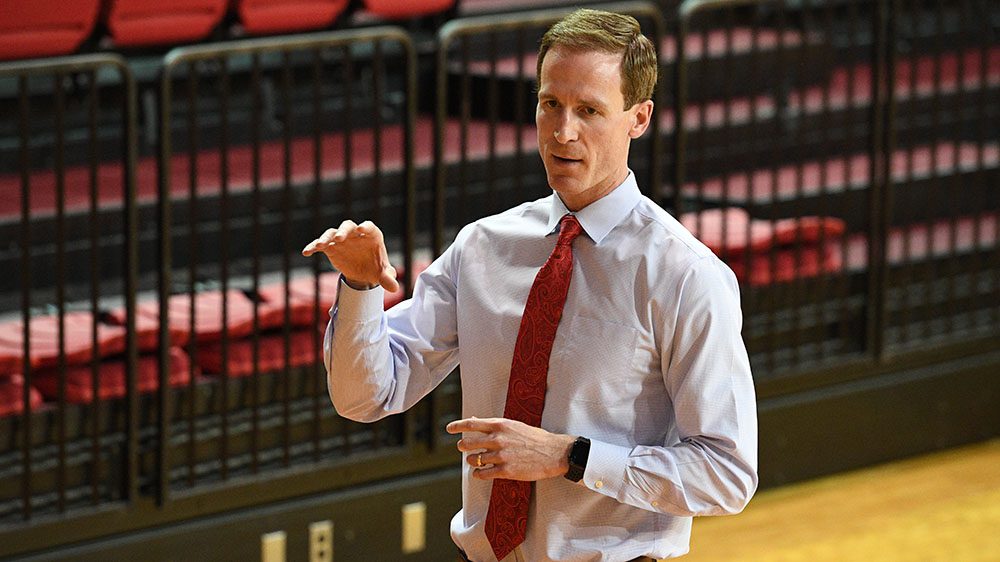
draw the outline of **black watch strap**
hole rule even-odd
[[[582,437],[578,437],[571,448],[568,457],[569,468],[565,475],[568,480],[575,482],[579,482],[583,477],[588,461],[591,442],[588,438]]]

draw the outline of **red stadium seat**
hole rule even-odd
[[[236,11],[247,33],[252,34],[269,34],[311,30],[329,27],[347,8],[350,0],[235,0]]]
[[[681,215],[681,223],[730,266],[739,280],[757,286],[811,277],[841,270],[842,256],[838,249],[846,228],[842,220],[829,217],[805,217],[772,221],[752,219],[743,208],[713,209]]]
[[[100,0],[69,0],[57,1],[49,0],[21,1],[11,0],[0,3],[0,60],[4,60],[61,55],[74,52],[91,33],[96,22],[100,6]]]
[[[0,417],[14,415],[22,413],[24,409],[23,393],[24,389],[24,380],[22,376],[17,374],[13,375],[0,376]],[[29,402],[32,412],[43,404],[43,400],[42,396],[33,386],[29,390]]]
[[[132,47],[176,44],[197,41],[205,39],[221,21],[226,11],[228,0],[174,0],[170,2],[155,0],[108,0],[104,10],[103,19],[117,47]]]
[[[100,362],[98,373],[98,399],[103,400],[122,398],[126,393],[126,375],[124,361],[119,358]],[[66,401],[70,403],[89,403],[94,400],[92,370],[90,365],[80,365],[66,370]],[[138,358],[136,377],[137,392],[148,393],[158,389],[158,359],[156,355],[143,355]],[[187,355],[181,348],[173,347],[170,351],[170,371],[168,378],[171,386],[180,386],[188,383],[190,379],[190,363]],[[32,381],[44,397],[50,401],[56,401],[59,397],[59,369],[46,369],[35,376]]]
[[[365,10],[380,18],[393,19],[405,19],[436,14],[452,8],[455,4],[455,0],[364,0]]]
[[[301,327],[313,326],[317,317],[320,325],[324,325],[329,318],[328,313],[336,299],[340,276],[339,272],[328,272],[319,275],[319,300],[317,305],[314,278],[310,276],[293,279],[289,284],[288,295],[288,306],[290,310],[290,322],[292,326]],[[284,282],[260,287],[259,293],[262,300],[260,326],[262,330],[277,328],[284,325],[284,301],[285,297]]]
[[[80,311],[65,313],[64,348],[66,365],[75,365],[89,362],[92,356],[103,357],[124,352],[125,346],[126,330],[121,327],[98,323],[97,338],[97,350],[92,347],[92,331],[94,316],[89,312]],[[59,316],[39,316],[30,319],[30,364],[33,369],[58,366],[60,353],[59,342]],[[0,366],[8,372],[21,370],[23,366],[23,323],[18,319],[0,325]]]
[[[138,351],[143,352],[154,351],[159,348],[159,328],[158,315],[136,314],[135,327]],[[170,327],[170,345],[182,345],[187,342],[190,336],[189,326],[172,323]],[[116,309],[105,315],[105,319],[113,325],[124,326],[126,322],[126,314],[125,309]],[[152,305],[146,304],[139,307],[144,309]]]
[[[219,291],[206,291],[195,294],[195,339],[201,343],[219,340],[224,332],[228,332],[230,338],[240,338],[249,335],[253,329],[254,303],[240,291],[230,290],[227,294],[228,315],[226,325],[222,324],[223,293]],[[173,345],[182,345],[188,342],[191,317],[191,299],[189,294],[181,294],[170,297],[168,307]],[[143,349],[155,349],[155,344],[149,347],[151,334],[155,334],[159,327],[159,303],[155,301],[148,301],[137,305],[136,318]],[[122,323],[124,318],[121,310],[111,313],[117,323]]]
[[[259,337],[258,363],[260,372],[273,372],[282,370],[285,366],[285,354],[284,335],[280,332],[272,332]],[[314,364],[318,356],[315,351],[316,334],[311,329],[298,329],[290,333],[289,360],[288,367],[299,367]],[[228,350],[227,375],[235,377],[247,376],[253,373],[253,342],[250,338],[230,342]],[[221,342],[214,342],[198,348],[197,363],[202,372],[209,374],[219,374],[223,372],[222,350]],[[322,334],[318,338],[321,345]]]

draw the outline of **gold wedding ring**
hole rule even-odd
[[[483,466],[482,459],[482,453],[478,453],[477,456],[477,468]]]

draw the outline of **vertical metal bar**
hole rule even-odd
[[[673,105],[674,123],[673,192],[673,206],[675,213],[679,216],[683,210],[683,190],[686,173],[687,129],[684,117],[687,102],[688,76],[689,71],[686,59],[686,43],[688,35],[690,13],[680,10],[676,19],[675,40],[676,48],[674,94]]]
[[[497,148],[498,102],[497,60],[499,56],[498,47],[498,31],[495,30],[489,33],[489,72],[487,96],[488,128],[488,145],[487,168],[488,172],[486,206],[489,212],[498,212],[498,207],[496,190],[497,162],[496,152]]]
[[[794,342],[789,343],[781,336],[782,326],[780,319],[781,313],[795,314],[787,309],[794,307],[794,301],[789,294],[788,287],[780,288],[773,281],[778,269],[776,248],[769,248],[767,261],[768,273],[773,286],[768,289],[766,332],[768,336],[767,349],[767,363],[771,372],[779,370],[781,345],[789,345],[794,349]],[[780,164],[783,158],[781,141],[771,142],[769,192],[767,200],[771,206],[777,204],[781,198],[780,185]],[[784,28],[780,23],[776,25],[778,38],[771,54],[776,67],[783,69],[789,66],[781,37]],[[757,204],[751,183],[748,195],[748,203],[751,207]],[[775,104],[784,104],[784,100],[778,99]],[[785,363],[784,367],[789,368],[789,364]]]
[[[352,118],[353,108],[353,62],[350,45],[345,45],[342,50],[343,60],[342,76],[344,81],[344,95],[343,126],[344,184],[343,189],[344,211],[346,216],[352,216],[354,199],[353,186],[353,139],[354,135]]]
[[[415,127],[417,108],[417,54],[407,35],[399,39],[405,54],[405,73],[406,79],[405,90],[404,155],[404,181],[406,212],[404,235],[404,264],[408,272],[414,270],[413,258],[416,230],[416,187],[414,161]],[[415,428],[411,416],[406,416],[405,438],[407,447],[412,447],[415,440]],[[412,295],[412,283],[407,279],[407,297]]]
[[[721,95],[722,108],[721,143],[725,159],[730,159],[735,151],[733,145],[733,119],[732,110],[735,102],[731,80],[724,80]],[[732,76],[734,49],[733,34],[735,30],[733,8],[723,8],[724,12],[719,18],[722,22],[723,31],[722,35],[723,39],[721,63],[723,76]],[[728,223],[723,219],[721,223],[721,241],[720,258],[726,260],[732,259],[728,241]],[[730,183],[727,177],[722,184],[721,198],[718,204],[724,211],[732,204],[730,190]],[[703,56],[707,57],[710,49],[707,42],[703,49]],[[703,121],[700,126],[703,133],[707,134],[707,124]],[[747,208],[753,207],[752,194],[747,202]],[[703,104],[707,105],[709,100],[703,100]],[[702,224],[698,224],[699,230]]]
[[[200,141],[198,117],[200,96],[198,65],[192,60],[187,63],[187,83],[188,179],[188,244],[189,264],[188,271],[189,317],[187,329],[189,334],[187,345],[190,360],[189,373],[187,412],[187,483],[189,487],[195,486],[198,438],[196,428],[196,389],[195,384],[199,350],[195,336],[197,327],[197,310],[195,304],[195,288],[198,282],[197,273],[200,256],[198,177]]]
[[[448,64],[448,55],[451,45],[451,35],[444,35],[439,38],[436,62],[435,100],[434,123],[434,182],[432,246],[432,252],[434,257],[440,256],[444,248],[443,232],[444,228],[445,189],[447,171],[444,152],[447,120]]]
[[[925,302],[921,295],[922,291],[916,270],[912,253],[913,240],[909,233],[909,224],[902,227],[902,256],[898,266],[892,263],[892,256],[887,256],[887,270],[891,273],[898,269],[899,275],[892,276],[899,278],[899,303],[901,323],[899,331],[899,343],[904,345],[916,338],[916,327],[918,323],[914,318],[914,311],[922,307]],[[918,57],[912,54],[907,60],[909,68],[908,95],[912,108],[917,100]],[[908,147],[905,151],[905,168],[899,180],[908,183],[914,179],[914,154],[913,147]],[[893,6],[899,15],[903,13],[900,7],[903,0],[895,0]],[[906,31],[916,35],[915,26]],[[906,20],[914,26],[914,18],[910,17]],[[892,50],[895,56],[896,49],[894,44]]]
[[[806,323],[804,317],[806,304],[805,291],[805,280],[802,275],[794,274],[790,280],[787,289],[791,319],[790,366],[794,368],[801,368],[804,358],[803,334]],[[789,21],[786,4],[783,3],[776,8],[778,15],[777,32],[778,36],[776,44],[779,51],[779,57],[782,62],[781,69],[788,69],[794,66],[795,54],[794,47],[788,44]],[[803,180],[803,162],[797,158],[794,167],[794,190],[793,199],[797,202],[804,201]],[[792,242],[793,263],[800,267],[803,263],[803,244],[800,234],[800,229],[796,227],[794,240]],[[794,132],[793,141],[795,147],[800,148],[804,145],[803,127],[799,126]],[[808,48],[808,41],[804,36],[805,31],[801,30],[803,36],[800,41],[801,48]],[[797,214],[794,218],[797,227],[801,225],[801,215]],[[825,162],[821,162],[821,167],[825,166]]]
[[[311,205],[312,215],[312,231],[318,235],[321,231],[321,217],[323,176],[323,137],[324,113],[322,104],[323,70],[323,52],[318,47],[313,53],[313,89],[312,93],[313,113],[313,129],[314,157],[313,168],[314,180]],[[324,387],[318,376],[313,376],[312,399],[312,438],[313,460],[318,463],[321,458],[321,413],[320,406],[325,397]],[[313,288],[314,301],[312,306],[313,326],[320,326],[320,270],[321,260],[312,260]],[[314,364],[323,365],[322,351],[323,337],[319,330],[313,330]],[[324,368],[324,379],[326,373]]]
[[[29,123],[30,109],[28,91],[30,82],[25,74],[18,76],[19,118],[19,166],[21,173],[20,263],[21,279],[21,309],[23,352],[22,358],[31,358],[30,314],[32,277],[31,272],[31,218],[29,158],[30,134]],[[24,408],[23,423],[24,433],[22,441],[22,517],[26,521],[32,518],[32,443],[33,439],[31,397],[32,369],[30,360],[23,360],[23,404]]]
[[[983,262],[981,258],[980,246],[983,242],[983,219],[989,214],[985,213],[973,213],[969,266],[968,267],[968,294],[969,330],[978,329],[978,306]],[[970,91],[976,83],[982,92],[988,91],[989,77],[985,71],[977,76],[974,62],[969,55],[975,52],[971,49],[963,49],[960,61],[960,68],[956,70],[956,82],[960,98],[957,103],[959,124],[965,121],[964,109],[975,107],[975,99]],[[974,165],[977,184],[983,185],[985,181],[983,163],[983,145],[972,138],[976,151]],[[962,1],[960,27],[966,32],[976,32],[972,21],[970,1]],[[983,45],[983,63],[985,63],[987,43],[982,41]],[[976,79],[966,80],[974,75]],[[954,192],[953,197],[957,198],[958,194]]]
[[[56,73],[54,78],[55,96],[55,128],[54,169],[56,185],[56,298],[58,313],[58,375],[59,379],[57,428],[58,468],[56,477],[57,493],[57,510],[63,514],[66,509],[67,460],[66,399],[67,373],[65,320],[66,308],[66,267],[65,263],[66,241],[65,208],[65,115],[66,107],[64,85],[65,75],[61,71]]]
[[[869,275],[868,279],[869,295],[869,307],[866,317],[867,349],[873,358],[883,360],[886,320],[887,274],[887,261],[885,257],[889,203],[887,163],[891,163],[891,154],[887,153],[887,143],[885,117],[887,72],[888,62],[886,58],[889,19],[887,0],[879,0],[874,7],[872,56],[873,62],[870,120],[872,127],[869,151],[869,176],[871,183],[869,202],[869,244],[868,249]]]
[[[468,197],[469,171],[469,156],[468,152],[470,140],[469,130],[471,117],[471,104],[472,100],[470,68],[470,42],[468,34],[463,34],[461,41],[461,93],[460,136],[459,199],[460,203],[456,208],[464,208],[469,204]],[[452,217],[453,224],[460,224],[466,221],[467,216]]]
[[[515,54],[517,67],[515,71],[514,90],[514,109],[515,159],[514,163],[515,195],[518,201],[524,201],[527,197],[525,190],[525,160],[526,156],[524,152],[523,141],[525,122],[525,115],[527,111],[526,102],[525,84],[530,78],[526,75],[525,62],[525,28],[521,26],[517,29]]]
[[[123,118],[125,126],[122,156],[124,164],[124,179],[123,232],[125,236],[124,251],[125,274],[126,346],[125,354],[126,374],[126,437],[124,467],[125,474],[123,496],[133,505],[139,497],[138,397],[136,380],[138,355],[137,336],[135,328],[136,298],[138,287],[138,215],[136,205],[136,181],[135,177],[138,127],[136,91],[134,78],[126,63],[120,59],[118,63],[127,98],[123,106]]]
[[[259,362],[260,340],[260,301],[259,296],[261,268],[262,238],[260,216],[262,211],[261,196],[261,176],[260,172],[261,160],[261,117],[262,107],[261,94],[262,82],[259,52],[253,52],[251,62],[251,143],[252,237],[253,252],[251,273],[253,286],[254,302],[252,345],[252,370],[250,384],[251,388],[250,453],[250,474],[257,474],[259,469],[260,370]],[[285,307],[290,306],[286,300]]]
[[[283,50],[282,87],[285,119],[283,130],[284,156],[283,169],[282,212],[282,232],[283,248],[290,248],[293,244],[291,233],[291,208],[293,131],[295,115],[292,99],[293,86],[291,52]],[[287,305],[290,300],[290,255],[288,251],[282,251],[282,271],[284,283],[284,299],[286,304],[282,331],[284,372],[282,378],[282,412],[283,462],[286,467],[291,465],[291,443],[290,376],[289,370],[290,358],[290,309]],[[346,154],[350,155],[350,147],[353,136],[348,128],[344,142]],[[345,160],[345,182],[349,182],[350,166],[349,155]]]
[[[221,428],[220,443],[221,477],[223,481],[228,480],[229,472],[230,454],[229,450],[230,432],[229,402],[230,396],[229,356],[230,346],[229,319],[229,236],[230,229],[229,172],[230,141],[229,124],[230,117],[229,106],[230,86],[229,82],[228,57],[221,53],[218,58],[220,139],[219,138],[221,206],[219,210],[220,216],[220,257],[219,261],[221,282],[222,301],[221,380]]]
[[[855,331],[851,329],[850,288],[854,273],[850,266],[849,253],[850,241],[853,235],[853,229],[850,225],[850,221],[845,221],[848,225],[838,243],[831,247],[831,251],[839,252],[839,259],[844,269],[835,278],[830,289],[832,300],[830,308],[831,322],[836,325],[835,331],[838,340],[834,345],[844,354],[852,352],[851,342]],[[849,154],[853,147],[847,139],[851,138],[849,131],[851,126],[850,101],[850,87],[844,94],[843,106],[839,113],[843,117],[838,119],[834,114],[835,99],[831,88],[825,87],[823,115],[820,125],[827,132],[839,124],[843,127],[843,133],[834,137],[840,145],[845,147]],[[824,2],[824,18],[823,27],[826,32],[831,34],[835,33],[834,5]],[[846,217],[850,207],[842,203],[837,210],[839,215]],[[845,162],[842,157],[841,166]]]
[[[169,417],[171,404],[167,381],[170,365],[169,347],[170,343],[168,301],[172,284],[171,205],[171,118],[173,65],[168,64],[162,71],[160,98],[160,114],[158,164],[159,168],[158,211],[160,244],[159,248],[158,279],[159,304],[158,387],[156,475],[157,504],[162,507],[168,502],[170,493],[169,473],[170,457],[169,449],[170,433]]]
[[[989,253],[981,259],[987,275],[992,270],[992,278],[987,279],[984,305],[987,313],[985,324],[1000,328],[1000,217],[995,213],[983,215],[982,220],[988,220],[992,214],[993,222],[993,252],[988,252],[989,245],[982,250]],[[997,38],[997,32],[990,28],[986,18],[981,18],[983,35],[992,38],[993,42],[983,41],[979,48],[979,92],[977,103],[978,115],[988,115],[990,94],[996,91],[991,86],[991,76],[989,58]],[[997,146],[996,141],[995,129],[989,127],[987,119],[977,119],[976,133],[977,155],[976,168],[982,182],[986,178],[985,152],[988,141],[993,141],[993,146]],[[987,131],[994,131],[994,136],[990,135]],[[977,235],[976,240],[981,240]],[[994,96],[994,100],[1000,99]]]
[[[99,196],[98,189],[97,169],[99,164],[97,131],[98,105],[97,73],[92,67],[87,74],[89,89],[87,96],[88,102],[87,128],[88,132],[88,177],[90,204],[89,211],[90,220],[89,241],[90,265],[90,309],[94,316],[91,328],[91,349],[95,350],[90,361],[93,400],[90,406],[91,424],[91,453],[92,465],[90,477],[91,491],[91,503],[95,506],[99,504],[99,485],[101,477],[100,450],[99,402],[100,391],[98,346],[98,320],[97,313],[99,309],[98,299],[100,279],[99,274],[100,261],[99,254],[99,234],[100,226],[97,213]]]
[[[382,147],[382,128],[381,109],[384,87],[382,79],[384,57],[381,39],[375,39],[373,48],[372,75],[373,134],[374,150],[374,164],[372,194],[372,203],[373,209],[371,215],[375,224],[381,224],[381,171]],[[373,442],[374,449],[378,450],[381,445],[382,430],[383,423],[372,424]],[[404,292],[408,284],[408,279],[412,278],[414,273],[410,268],[404,266]]]
[[[826,269],[827,252],[833,251],[825,229],[821,229],[818,244],[820,271],[817,289],[817,322],[823,329],[832,324],[834,319],[829,318],[830,307],[826,303],[830,300],[832,272]],[[822,84],[818,121],[821,146],[829,147],[831,143],[830,129],[831,87],[827,84]],[[819,182],[820,186],[819,199],[819,207],[834,214],[834,198],[830,195],[828,170],[833,161],[827,161],[820,167]],[[824,36],[833,34],[832,4],[824,2],[825,6]],[[801,91],[799,112],[805,120],[808,115],[808,88]],[[819,344],[817,358],[821,361],[827,359],[830,347],[825,340]],[[803,31],[803,41],[807,46],[813,30],[807,26]],[[840,259],[843,269],[838,275],[843,276],[849,267],[842,251]],[[810,0],[808,7],[810,13],[818,6]],[[841,339],[844,334],[838,333],[836,338]],[[842,342],[834,342],[838,348]],[[845,233],[845,238],[849,235]]]
[[[344,107],[342,115],[343,135],[344,140],[343,145],[344,179],[342,197],[345,216],[351,216],[353,202],[352,183],[352,141],[353,133],[351,115],[353,108],[352,100],[353,92],[353,72],[352,57],[349,44],[342,47],[342,77],[344,84]],[[351,454],[351,428],[349,423],[345,421],[341,424],[345,458]]]
[[[746,315],[750,319],[757,312],[760,293],[751,281],[754,256],[752,246],[749,242],[751,238],[752,224],[748,220],[743,234],[747,242],[742,256],[745,279],[741,284],[742,291],[745,296],[744,302],[751,303]],[[756,79],[760,74],[761,63],[760,26],[753,26],[749,55],[749,67],[751,71],[750,75]],[[759,124],[759,110],[758,103],[760,96],[755,97],[751,93],[751,111],[747,126],[749,131],[758,131]],[[758,142],[763,138],[772,138],[777,135],[762,135],[754,134],[746,149],[755,154],[760,148]],[[748,188],[752,187],[753,177],[753,171],[751,166],[745,166],[744,179]],[[757,350],[747,342],[748,351],[753,355]],[[773,97],[768,89],[762,86],[761,90],[767,93],[769,99]],[[748,200],[744,203],[749,206],[751,202],[752,196],[748,190]],[[741,257],[733,255],[733,260]]]
[[[377,39],[374,43],[372,81],[373,79],[373,118],[374,168],[372,180],[372,192],[373,202],[372,219],[375,224],[381,224],[382,176],[383,134],[382,104],[384,100],[384,75],[385,71],[384,64],[384,57],[382,40]],[[407,270],[407,276],[411,275],[410,270]]]
[[[650,15],[654,26],[653,33],[653,40],[654,48],[657,54],[658,80],[653,92],[654,112],[649,128],[649,154],[648,165],[647,194],[658,204],[663,204],[662,189],[664,178],[662,170],[663,140],[661,136],[660,123],[657,110],[662,107],[663,98],[664,70],[664,61],[660,58],[660,54],[665,36],[665,26],[661,12],[655,8]]]

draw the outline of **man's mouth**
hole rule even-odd
[[[560,156],[553,154],[552,157],[556,162],[565,163],[576,163],[581,162],[581,159],[569,158]]]

